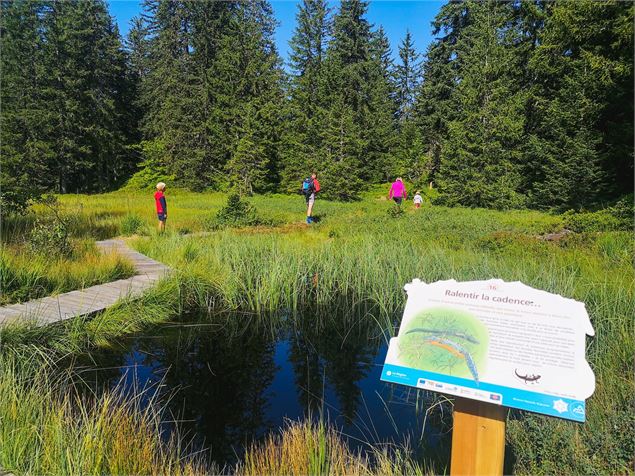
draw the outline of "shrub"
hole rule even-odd
[[[238,193],[233,193],[228,196],[226,204],[217,214],[212,223],[212,227],[232,227],[255,226],[263,223],[257,216],[255,209],[248,201],[243,200]]]
[[[32,230],[28,239],[28,246],[34,253],[38,253],[50,256],[70,256],[72,253],[72,248],[68,236],[68,231],[66,227],[61,221],[37,220]]]
[[[440,195],[437,189],[435,188],[424,188],[419,191],[421,191],[421,195],[425,202],[428,203],[434,203],[439,200]]]
[[[123,219],[121,225],[121,233],[126,236],[132,235],[136,233],[140,230],[143,225],[143,221],[139,216],[132,214],[127,214]]]
[[[135,189],[153,189],[157,183],[161,181],[172,183],[175,181],[175,176],[170,174],[166,165],[166,157],[165,144],[159,140],[154,140],[150,141],[142,141],[140,146],[142,159],[139,170],[129,179],[124,188]]]
[[[635,209],[633,205],[633,195],[629,195],[624,197],[611,206],[594,212],[577,212],[570,210],[563,214],[563,219],[565,227],[573,231],[580,232],[628,231],[632,230],[634,226],[634,217]]]

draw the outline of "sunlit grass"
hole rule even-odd
[[[632,360],[635,353],[632,312],[635,299],[632,236],[627,232],[571,234],[558,242],[543,241],[540,236],[563,228],[559,216],[530,211],[498,211],[425,207],[417,212],[405,203],[406,214],[392,219],[386,211],[390,205],[378,194],[367,194],[361,202],[343,204],[317,201],[315,210],[322,220],[315,226],[303,225],[304,203],[301,197],[269,196],[250,199],[260,215],[280,226],[209,231],[208,223],[226,201],[222,194],[197,194],[168,191],[168,232],[159,236],[155,231],[154,203],[151,194],[120,192],[105,195],[60,197],[64,214],[74,217],[71,223],[74,237],[102,237],[120,234],[125,217],[138,216],[143,223],[130,243],[142,252],[173,267],[174,274],[138,301],[124,303],[90,320],[77,319],[61,327],[41,329],[19,326],[0,331],[0,345],[27,354],[32,347],[47,348],[59,353],[82,352],[158,322],[181,318],[185,311],[206,309],[213,320],[222,312],[237,310],[249,312],[251,321],[273,326],[282,309],[292,322],[294,311],[315,310],[315,326],[327,325],[330,316],[360,319],[351,309],[371,308],[377,327],[387,338],[395,332],[393,317],[400,314],[405,301],[403,285],[415,278],[431,281],[445,279],[470,280],[497,278],[514,281],[585,302],[597,335],[588,341],[587,356],[598,379],[595,393],[587,402],[587,421],[584,425],[515,411],[508,424],[508,446],[514,455],[513,469],[519,473],[626,473],[635,450]],[[402,453],[391,451],[384,461],[376,454],[370,459],[349,453],[333,429],[305,422],[290,425],[287,431],[250,450],[238,470],[244,474],[284,472],[303,475],[311,469],[338,468],[346,474],[391,473],[415,473],[421,469]],[[28,217],[13,223],[13,239],[28,228]],[[59,272],[78,277],[82,272],[80,265]],[[26,260],[16,264],[15,270],[27,270]]]
[[[130,261],[113,252],[101,254],[91,242],[76,242],[72,256],[56,256],[30,250],[25,246],[15,245],[4,246],[0,251],[0,305],[16,302],[20,302],[79,289],[128,277],[135,274],[134,266]]]
[[[288,421],[285,427],[277,434],[270,435],[264,442],[253,444],[245,451],[243,461],[234,469],[237,475],[321,475],[325,474],[344,475],[415,475],[434,474],[410,458],[406,449],[397,447],[369,448],[368,452],[352,452],[336,429],[321,419],[314,421],[310,416],[302,422]]]
[[[141,406],[139,398],[124,398],[115,390],[105,392],[96,397],[82,395],[55,369],[40,356],[27,361],[23,359],[18,363],[12,357],[2,356],[0,362],[0,468],[19,474],[42,474],[61,475],[94,474],[198,475],[203,473],[203,465],[195,457],[187,456],[187,449],[177,440],[162,442],[160,430],[160,414],[155,402]]]

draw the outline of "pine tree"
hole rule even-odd
[[[46,104],[41,90],[48,78],[44,69],[42,23],[41,18],[46,7],[45,2],[25,1],[5,2],[0,3],[0,42],[2,78],[0,92],[0,148],[0,206],[4,213],[23,211],[31,200],[37,199],[49,184],[47,180],[47,164],[53,159],[52,151],[46,137],[50,133],[46,117]]]
[[[289,86],[289,100],[286,105],[285,113],[286,119],[283,133],[281,184],[282,190],[289,192],[297,191],[301,179],[316,169],[321,145],[319,139],[319,125],[320,110],[327,106],[319,90],[322,79],[326,47],[331,31],[331,21],[325,0],[305,0],[298,8],[296,18],[297,26],[290,44],[291,49],[290,66],[293,72]]]
[[[400,62],[395,68],[395,78],[396,92],[398,107],[398,116],[399,120],[407,120],[412,116],[412,112],[415,102],[416,92],[420,83],[421,68],[419,59],[419,55],[414,48],[414,43],[410,31],[407,31],[406,35],[399,47],[399,52]]]
[[[514,80],[518,57],[512,47],[516,39],[516,30],[509,27],[515,13],[511,3],[488,2],[468,2],[471,24],[465,28],[457,44],[457,59],[461,73],[460,81],[452,93],[451,100],[461,113],[448,126],[448,136],[441,154],[441,166],[438,176],[437,183],[446,203],[472,206],[506,208],[523,206],[524,198],[520,191],[522,176],[520,149],[524,130],[524,109],[526,98]]]

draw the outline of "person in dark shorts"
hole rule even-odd
[[[392,183],[388,198],[394,200],[396,204],[400,206],[403,200],[407,198],[407,192],[402,180],[403,179],[399,177]]]
[[[306,223],[309,224],[313,223],[312,211],[316,196],[316,195],[320,190],[320,185],[317,179],[317,175],[314,171],[309,179],[305,179],[303,183],[303,192],[305,196],[306,203],[307,209],[307,214]]]
[[[157,190],[154,195],[156,207],[157,214],[159,222],[158,227],[159,232],[163,232],[165,229],[165,223],[167,219],[167,206],[166,199],[164,195],[166,184],[160,181],[156,186]]]

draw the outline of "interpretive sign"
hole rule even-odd
[[[585,401],[595,390],[595,376],[585,358],[585,337],[595,335],[583,303],[529,287],[521,283],[498,280],[459,282],[452,280],[428,284],[416,279],[405,286],[408,297],[398,336],[391,339],[381,380],[582,422],[585,421]]]

